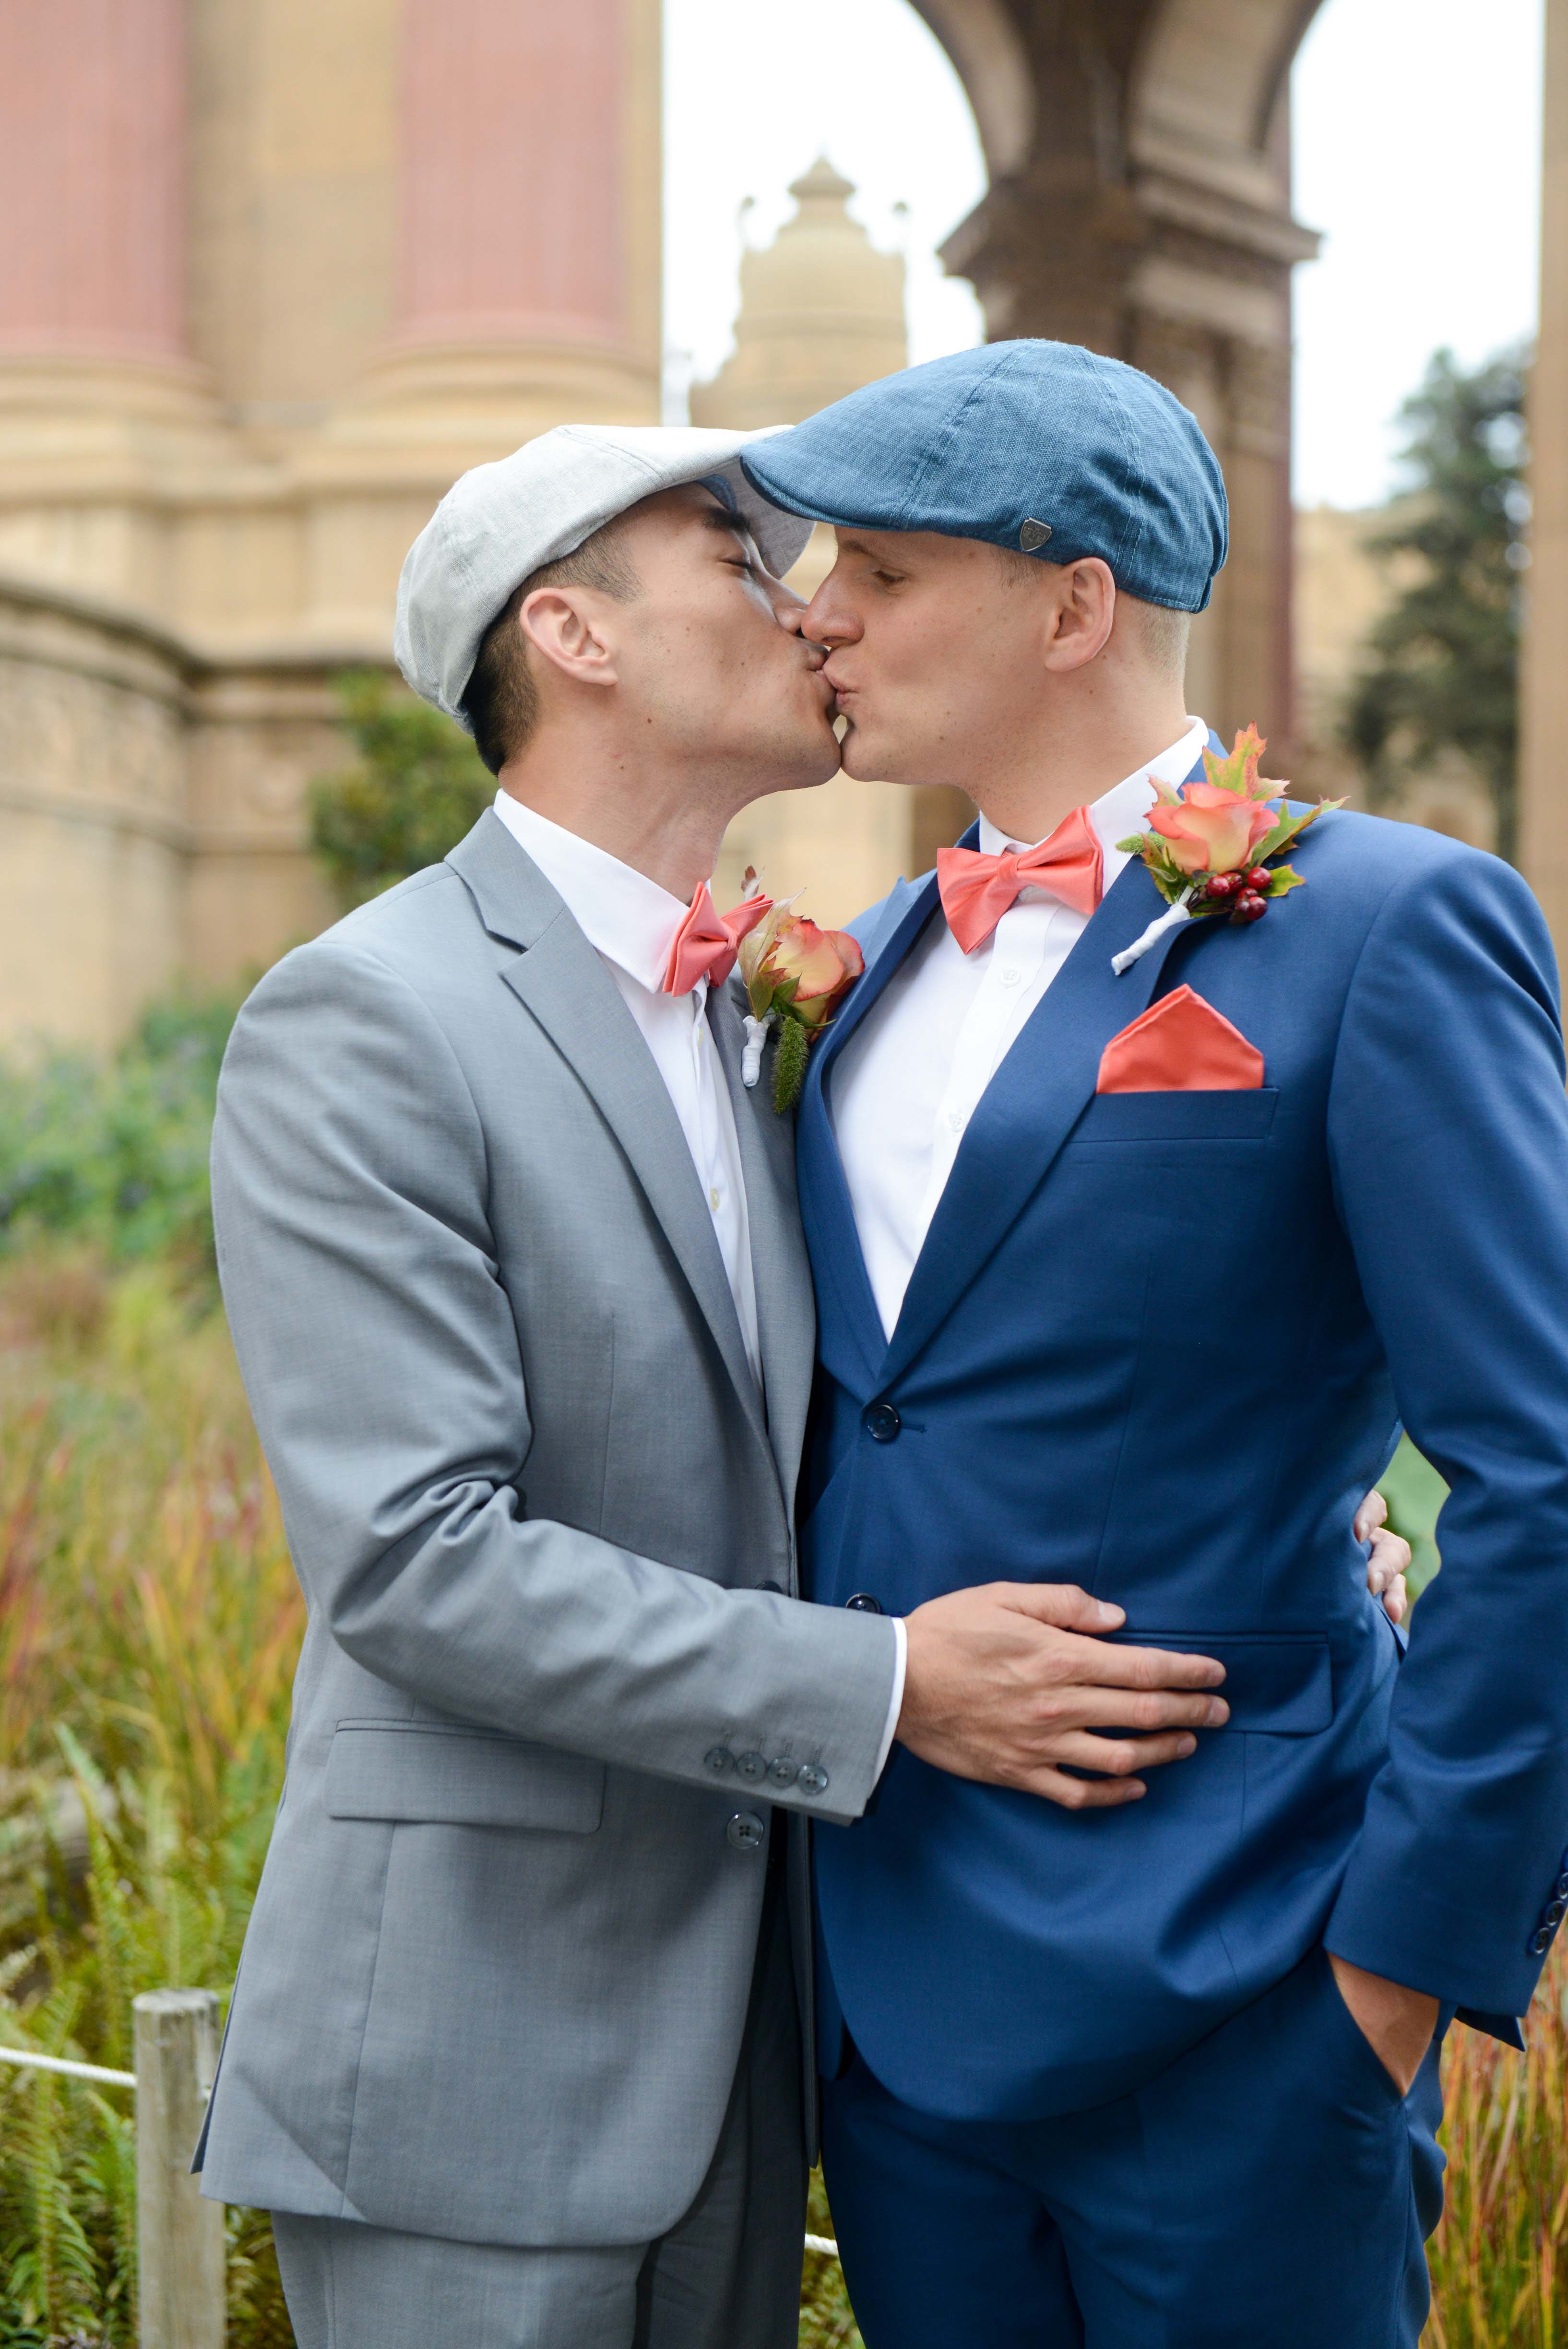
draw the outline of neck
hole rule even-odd
[[[684,903],[712,874],[726,825],[735,810],[688,767],[674,772],[661,762],[635,759],[624,746],[566,739],[564,730],[541,733],[497,778],[502,788],[524,805],[642,874]]]
[[[984,815],[1009,838],[1029,843],[1045,838],[1075,807],[1090,804],[1175,744],[1189,727],[1181,679],[1153,680],[1140,691],[1098,694],[1092,689],[1042,712],[1035,725],[1008,733],[966,786]]]

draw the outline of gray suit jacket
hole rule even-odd
[[[283,1799],[248,1935],[202,2154],[205,2192],[229,2200],[488,2243],[573,2245],[650,2239],[689,2207],[711,2156],[737,2061],[756,1941],[765,1858],[727,1832],[737,1813],[852,1820],[869,1798],[895,1666],[890,1624],[798,1601],[791,1514],[812,1373],[813,1293],[794,1201],[791,1123],[739,1083],[739,999],[718,990],[709,1016],[734,1100],[749,1205],[767,1402],[752,1378],[707,1206],[669,1094],[614,981],[549,885],[491,812],[451,855],[291,955],[263,980],[239,1018],[220,1084],[213,1174],[220,1270],[236,1347],[309,1607]],[[760,1785],[711,1762],[715,1749],[775,1764]]]

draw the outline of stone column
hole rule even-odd
[[[1033,104],[1029,150],[995,176],[986,198],[943,247],[947,268],[974,280],[991,337],[1040,336],[1076,342],[1132,362],[1168,384],[1199,418],[1224,468],[1231,505],[1231,552],[1210,611],[1195,628],[1189,701],[1224,732],[1255,720],[1282,762],[1291,757],[1290,554],[1290,272],[1318,242],[1291,219],[1284,89],[1290,55],[1311,10],[1289,0],[1134,0],[1113,10],[1096,0],[1028,0],[1013,11],[1023,30]],[[919,0],[940,34],[936,0]]]
[[[93,399],[117,409],[167,402],[171,381],[189,383],[185,330],[185,44],[183,0],[9,0],[0,14],[0,401]]]
[[[1568,0],[1547,0],[1540,333],[1530,397],[1533,511],[1528,615],[1522,668],[1521,783],[1521,864],[1554,932],[1560,958],[1568,953]]]
[[[566,418],[658,417],[659,357],[659,0],[409,0],[404,28],[399,277],[395,336],[377,378],[379,392],[432,414],[454,406],[507,420],[514,440]]]

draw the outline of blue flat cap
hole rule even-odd
[[[1096,555],[1127,595],[1173,610],[1203,610],[1228,549],[1228,507],[1220,469],[1195,419],[1163,385],[1133,367],[1072,344],[1017,339],[955,354],[885,378],[742,452],[742,471],[765,498],[799,517],[886,531],[930,532],[979,539],[1059,564]]]

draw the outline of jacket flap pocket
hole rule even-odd
[[[1272,1126],[1279,1096],[1278,1088],[1261,1087],[1245,1090],[1109,1092],[1095,1094],[1070,1138],[1071,1144],[1169,1141],[1258,1141],[1266,1138]]]
[[[337,1723],[326,1771],[326,1807],[335,1818],[510,1827],[586,1834],[597,1830],[602,1817],[605,1764],[580,1755],[480,1730],[467,1731],[424,1724],[345,1721]]]
[[[1315,1733],[1330,1726],[1334,1716],[1330,1642],[1324,1635],[1313,1633],[1246,1634],[1176,1632],[1142,1629],[1108,1635],[1118,1642],[1210,1656],[1224,1665],[1228,1678],[1217,1692],[1231,1708],[1230,1727],[1242,1731],[1290,1734]]]

